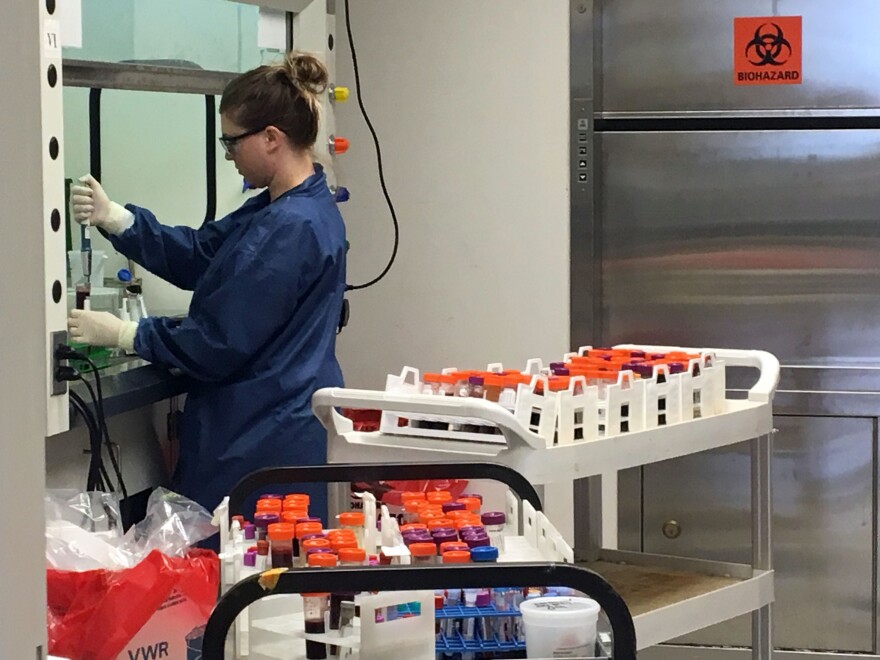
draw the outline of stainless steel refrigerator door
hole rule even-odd
[[[873,468],[875,420],[860,418],[788,417],[778,417],[773,468],[774,514],[773,524],[774,564],[777,572],[774,643],[777,648],[807,648],[815,650],[871,651],[873,646]],[[749,476],[749,453],[747,444],[733,448],[646,467],[644,471],[644,543],[647,552],[749,563],[750,559]],[[684,642],[743,646],[749,643],[749,618],[743,618],[690,635]],[[669,521],[677,522],[680,536],[668,539]]]
[[[833,109],[880,108],[880,50],[877,46],[877,27],[880,23],[880,4],[874,0],[849,0],[844,4],[828,0],[641,0],[604,0],[602,6],[602,112],[643,113],[744,110],[759,114],[762,110]],[[770,17],[774,16],[802,16],[802,84],[764,85],[733,85],[734,17]]]
[[[602,258],[602,341],[711,346],[769,350],[786,364],[862,362],[880,357],[880,130],[606,133],[596,136],[601,156],[600,235]],[[572,281],[575,305],[590,305],[590,294]],[[573,342],[592,339],[591,328],[573,326]]]

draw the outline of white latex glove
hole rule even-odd
[[[71,195],[74,218],[80,224],[95,226],[115,235],[121,234],[133,224],[134,220],[133,214],[122,206],[110,200],[100,183],[89,174],[80,178],[81,185],[75,185],[71,187]]]
[[[71,340],[89,345],[108,347],[119,347],[129,351],[134,351],[134,340],[138,324],[134,322],[121,320],[109,312],[99,312],[75,309],[71,311],[68,320],[68,329]]]

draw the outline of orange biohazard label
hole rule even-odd
[[[733,49],[734,85],[802,84],[802,16],[787,16],[785,17],[740,17],[734,19],[734,45]]]

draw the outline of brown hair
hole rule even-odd
[[[313,55],[292,50],[280,63],[264,65],[236,77],[225,88],[220,104],[219,113],[228,113],[228,117],[247,130],[254,130],[271,125],[285,132],[294,148],[310,149],[316,141],[321,108],[319,97],[328,87],[328,71],[324,64]]]

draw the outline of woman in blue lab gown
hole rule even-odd
[[[311,151],[317,136],[319,99],[327,85],[327,69],[311,55],[291,53],[282,64],[260,67],[233,80],[225,90],[220,107],[223,147],[246,180],[265,190],[226,217],[197,229],[162,225],[148,209],[111,203],[99,184],[88,175],[73,191],[75,217],[99,227],[118,251],[179,288],[194,291],[186,318],[149,317],[134,324],[100,312],[72,311],[69,325],[72,337],[87,344],[129,347],[147,361],[181,370],[190,380],[180,433],[180,456],[172,486],[179,492],[212,509],[244,475],[263,467],[323,464],[326,460],[326,434],[309,407],[313,393],[321,387],[342,386],[342,375],[335,356],[335,340],[345,288],[345,229],[321,167],[312,162]],[[326,515],[326,489],[311,488],[313,514]]]

